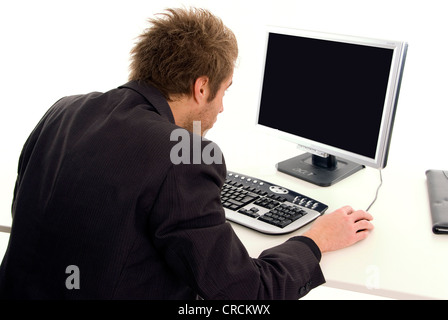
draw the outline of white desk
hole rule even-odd
[[[383,171],[383,183],[378,199],[370,211],[374,218],[375,229],[367,239],[348,248],[324,254],[321,261],[321,266],[327,281],[327,286],[331,287],[398,299],[448,299],[448,236],[434,235],[431,230],[431,222],[424,170],[405,167],[391,163]],[[376,169],[367,168],[333,186],[326,188],[319,187],[279,172],[275,168],[275,163],[301,153],[289,143],[266,136],[255,134],[253,138],[254,143],[248,146],[234,147],[232,143],[238,135],[248,135],[248,132],[235,133],[235,137],[229,137],[229,132],[221,136],[218,132],[212,137],[223,149],[228,169],[273,182],[307,195],[329,205],[328,213],[347,204],[357,209],[366,209],[373,199],[379,183],[379,173]],[[235,231],[246,246],[250,254],[255,257],[264,249],[279,244],[292,236],[302,234],[309,226],[287,235],[273,236],[262,234],[233,223]]]

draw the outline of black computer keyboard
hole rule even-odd
[[[314,220],[326,211],[328,206],[316,200],[286,188],[271,183],[266,181],[231,171],[228,171],[226,180],[221,192],[221,199],[227,219],[247,227],[263,233],[274,234],[282,234],[291,232],[298,229]]]

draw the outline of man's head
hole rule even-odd
[[[213,101],[223,82],[232,76],[238,53],[237,41],[232,31],[226,27],[220,19],[205,9],[170,9],[150,20],[151,26],[139,37],[139,41],[132,50],[132,56],[130,80],[138,80],[146,82],[158,88],[169,102],[181,96],[193,96],[195,83],[199,77],[208,77],[208,86],[210,90],[208,97],[209,101]]]

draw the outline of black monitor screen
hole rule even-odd
[[[280,34],[269,33],[268,44],[258,122],[262,125],[371,158],[375,158],[393,53],[392,49]]]

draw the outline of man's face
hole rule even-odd
[[[233,75],[226,80],[222,83],[214,99],[204,104],[201,109],[197,118],[197,119],[201,121],[201,135],[204,136],[207,131],[212,128],[214,124],[217,120],[217,117],[219,113],[223,112],[223,100],[226,90],[230,87],[232,83]]]

